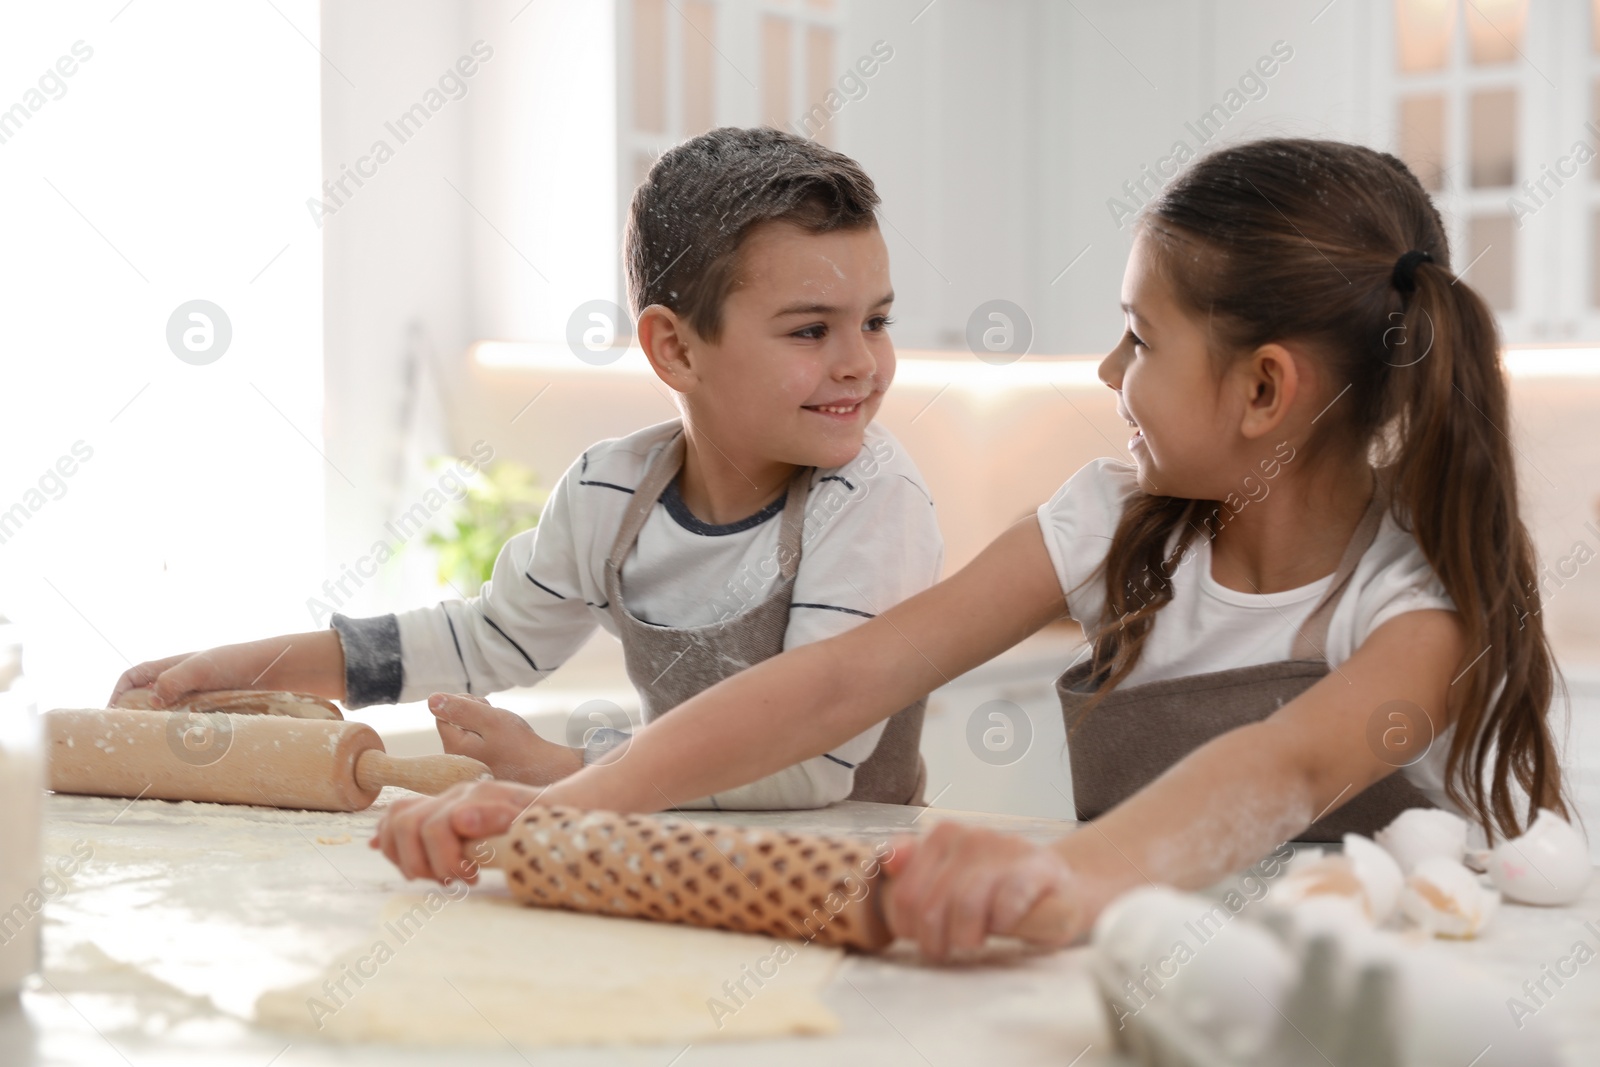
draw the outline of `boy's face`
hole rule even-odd
[[[790,223],[774,222],[757,225],[740,245],[736,282],[723,304],[719,341],[693,340],[696,386],[685,394],[689,418],[717,447],[767,461],[828,468],[850,463],[862,447],[865,428],[875,415],[895,372],[895,354],[887,329],[892,298],[887,249],[877,227],[812,234]]]

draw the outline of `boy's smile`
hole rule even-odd
[[[837,467],[851,461],[860,449],[866,425],[874,417],[894,372],[894,351],[887,330],[892,293],[886,248],[876,227],[814,234],[789,223],[768,223],[753,230],[740,245],[738,278],[723,307],[723,333],[713,351],[718,367],[705,383],[716,391],[719,423],[725,411],[742,410],[749,439],[772,459],[799,466]],[[690,398],[691,415],[701,416],[699,397]]]
[[[715,341],[698,335],[686,320],[673,322],[675,354],[658,362],[658,372],[681,396],[691,451],[681,489],[689,508],[708,521],[744,516],[780,492],[795,467],[835,468],[851,462],[862,448],[866,426],[875,416],[895,371],[895,353],[887,330],[893,297],[886,246],[876,226],[813,233],[787,221],[757,224],[739,245],[735,279],[721,310],[721,328]]]

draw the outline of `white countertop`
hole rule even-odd
[[[1002,953],[977,965],[932,967],[901,950],[880,958],[849,957],[823,996],[843,1024],[835,1036],[667,1047],[500,1050],[481,1053],[324,1044],[257,1028],[248,1021],[258,993],[309,977],[367,933],[389,894],[417,890],[366,844],[376,812],[341,814],[55,796],[47,797],[46,860],[90,853],[66,885],[51,893],[42,917],[46,969],[17,1003],[0,1006],[0,1058],[7,1066],[204,1064],[208,1067],[463,1063],[637,1064],[670,1067],[736,1063],[1011,1064],[1111,1064],[1108,1029],[1088,977],[1083,949],[1048,954]],[[1505,907],[1482,940],[1447,946],[1513,995],[1582,939],[1600,943],[1582,924],[1600,918],[1599,882],[1576,908]],[[1070,831],[1072,823],[1012,816],[848,803],[819,812],[713,813],[714,820],[881,836],[953,818],[1044,838]],[[1571,1065],[1600,1061],[1600,962],[1581,968],[1528,1025],[1549,1026]],[[499,873],[486,871],[483,892],[496,892]]]

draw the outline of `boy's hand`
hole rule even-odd
[[[139,664],[120,675],[107,706],[112,706],[128,690],[150,686],[153,707],[171,706],[191,693],[228,689],[284,689],[336,699],[344,699],[344,666],[342,645],[335,631],[326,630],[223,646],[196,653],[187,653]]]
[[[541,790],[514,782],[481,780],[459,783],[438,796],[410,798],[398,801],[383,812],[368,846],[379,849],[408,878],[431,878],[444,883],[456,878],[475,884],[479,867],[489,856],[468,856],[465,843],[503,834],[519,814],[538,799]]]
[[[486,764],[496,778],[541,786],[546,785],[583,769],[583,752],[542,739],[521,716],[492,706],[477,697],[438,693],[429,698],[429,708],[436,715],[439,734],[447,753],[469,756]]]
[[[183,684],[180,691],[168,698],[178,684],[175,680],[193,674],[200,675],[199,665],[174,675],[164,688],[154,687],[163,674],[172,674],[172,668],[191,660],[198,659],[204,653],[185,653],[158,660],[147,661],[130,668],[120,676],[107,703],[107,707],[115,707],[118,699],[125,693],[133,689],[148,687],[156,688],[152,696],[153,702],[167,703],[188,692],[209,687],[202,684]]]
[[[925,957],[941,961],[953,950],[977,950],[989,935],[1008,935],[1037,903],[1050,895],[1072,893],[1072,874],[1061,854],[1048,845],[1034,843],[1022,837],[941,822],[924,837],[898,837],[884,867],[890,878],[885,889],[885,916],[894,935],[918,941]]]

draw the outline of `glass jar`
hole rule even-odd
[[[44,758],[37,712],[21,671],[22,643],[16,626],[0,615],[0,998],[9,998],[21,991],[24,981],[38,969],[43,904],[41,843],[43,791],[45,787]]]

